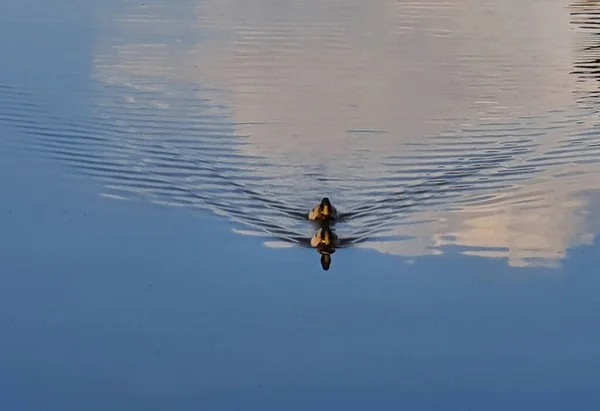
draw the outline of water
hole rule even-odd
[[[0,7],[0,156],[5,190],[0,225],[8,228],[2,249],[7,347],[3,355],[9,408],[39,408],[26,386],[53,409],[151,409],[241,409],[365,408],[380,399],[386,408],[431,409],[532,409],[593,409],[598,387],[597,279],[593,276],[597,253],[600,134],[598,112],[600,5],[595,2],[537,1],[526,5],[517,1],[294,1],[115,1],[83,5],[73,0],[46,2],[4,2]],[[326,278],[309,243],[317,227],[306,220],[307,212],[326,195],[347,218],[335,226],[345,249],[337,251]]]

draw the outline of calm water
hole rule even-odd
[[[9,0],[0,4],[0,141],[0,226],[5,234],[0,239],[0,405],[3,409],[96,410],[384,409],[595,410],[600,397],[600,279],[597,275],[600,223],[600,2],[523,1],[279,0],[115,1],[84,4],[74,0]],[[336,251],[330,272],[322,272],[317,253],[306,245],[315,231],[305,214],[325,195],[348,217],[335,228],[346,248]]]

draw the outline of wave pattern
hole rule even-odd
[[[591,109],[597,109],[598,100],[600,97],[600,92],[598,86],[600,79],[600,3],[585,1],[583,2],[579,1],[573,3],[571,7],[571,12],[572,24],[578,29],[580,35],[577,42],[577,52],[572,73],[577,76],[578,82],[575,92],[580,104]]]
[[[32,104],[21,104],[32,97],[8,86],[0,86],[0,106],[14,108],[13,112],[3,115],[0,120],[17,127],[34,138],[20,142],[25,149],[38,151],[104,183],[106,190],[103,195],[119,199],[144,199],[171,206],[206,208],[252,227],[262,232],[291,240],[305,236],[294,231],[299,220],[304,220],[306,210],[295,207],[253,190],[251,182],[244,174],[246,167],[268,165],[263,159],[236,154],[234,147],[244,143],[231,133],[231,126],[226,115],[207,112],[200,116],[195,110],[195,120],[183,122],[168,118],[167,106],[161,107],[160,116],[146,106],[135,106],[130,102],[122,107],[113,106],[82,123],[56,118]],[[207,103],[200,101],[191,102],[176,96],[171,103],[163,102],[177,110],[177,116],[183,115],[181,111]],[[283,226],[272,223],[279,220],[288,222]],[[143,100],[143,93],[137,93],[136,98]]]
[[[569,61],[571,49],[549,54],[555,30],[529,40],[508,61],[506,48],[530,37],[522,22],[490,49],[481,46],[498,34],[485,28],[490,18],[486,13],[489,3],[421,2],[291,2],[285,7],[273,8],[274,1],[183,3],[176,8],[155,0],[138,9],[131,4],[116,19],[116,25],[100,37],[95,64],[97,80],[87,91],[86,116],[66,120],[37,102],[35,95],[0,82],[0,121],[21,129],[31,138],[18,142],[25,149],[36,150],[104,183],[103,195],[117,199],[142,199],[170,206],[208,209],[248,228],[242,232],[307,246],[314,228],[306,221],[307,212],[323,196],[329,196],[347,217],[337,230],[344,242],[408,256],[439,253],[443,247],[458,247],[466,254],[508,258],[519,266],[561,259],[569,245],[596,234],[588,221],[572,220],[587,209],[581,193],[599,189],[600,136],[597,119],[598,37],[598,6],[574,3],[569,14],[556,7],[543,23],[563,18],[577,30],[576,62]],[[495,18],[508,25],[520,11],[518,2],[509,1]],[[538,51],[546,65],[532,65],[529,52]],[[179,34],[175,40],[164,33],[172,30]]]

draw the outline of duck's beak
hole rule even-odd
[[[330,215],[330,206],[328,204],[324,204],[322,208],[322,212],[324,216],[329,217]]]

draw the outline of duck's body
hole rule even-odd
[[[334,250],[337,246],[339,241],[337,236],[333,230],[329,227],[325,227],[319,229],[311,239],[311,246],[320,250]]]
[[[336,208],[332,205],[327,197],[322,199],[320,204],[316,206],[310,211],[308,216],[309,220],[314,221],[321,222],[325,222],[337,220],[339,216]]]

